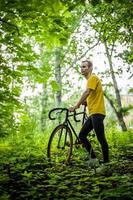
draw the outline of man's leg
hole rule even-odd
[[[79,137],[81,141],[85,147],[86,149],[89,153],[90,155],[91,153],[91,158],[96,158],[96,156],[94,152],[90,143],[87,138],[88,133],[93,129],[92,121],[90,117],[86,120],[86,121],[82,128],[81,129],[80,134],[79,132]]]
[[[94,129],[97,136],[99,142],[100,142],[103,154],[103,158],[104,162],[108,162],[109,160],[109,155],[108,144],[105,136],[104,129],[104,125],[103,121],[105,117],[105,116],[100,114],[96,114],[91,116]]]

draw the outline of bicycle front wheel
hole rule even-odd
[[[48,156],[50,162],[53,163],[62,163],[66,164],[69,163],[72,153],[72,147],[73,143],[72,134],[70,128],[63,124],[57,126],[53,131],[50,137],[48,144],[47,156]]]

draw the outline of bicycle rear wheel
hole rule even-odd
[[[70,128],[63,124],[59,125],[53,130],[53,131],[50,137],[48,144],[47,155],[51,163],[62,163],[66,164],[69,163],[72,153],[72,147],[73,143],[72,134]]]

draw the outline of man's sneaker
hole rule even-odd
[[[96,158],[90,158],[88,162],[88,166],[91,167],[98,167],[99,165],[99,160]]]
[[[104,164],[101,164],[96,170],[97,173],[101,173],[105,171],[106,167]]]
[[[101,173],[106,171],[107,169],[108,171],[108,165],[109,167],[108,163],[109,162],[105,163],[100,164],[100,165],[96,170],[96,172]]]

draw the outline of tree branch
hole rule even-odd
[[[112,45],[111,51],[109,52],[111,52],[110,55],[112,57],[113,52],[115,44],[115,40]]]
[[[19,30],[17,26],[11,23],[7,22],[7,21],[0,18],[0,20],[1,22],[13,27],[17,30],[18,34],[19,35],[20,35]]]
[[[76,58],[74,60],[70,66],[66,69],[62,76],[62,79],[63,77],[66,73],[67,72],[74,66],[72,65],[75,65],[77,61],[81,60],[88,52],[89,51],[99,44],[99,40],[98,42],[85,51],[79,58],[78,56],[77,58],[75,54],[75,56]]]
[[[131,74],[128,79],[128,80],[132,78],[133,76],[133,74]]]
[[[105,91],[104,94],[104,95],[110,104],[111,106],[114,110],[117,116],[118,113],[115,107],[113,102],[106,93]]]
[[[86,14],[86,10],[84,10],[79,20],[76,24],[74,28],[74,31],[72,32],[76,32],[76,31],[79,27],[84,18],[85,14]],[[62,60],[64,60],[64,59],[66,55],[69,51],[71,46],[71,44],[73,40],[73,38],[72,38],[68,46],[68,47],[64,53]]]

